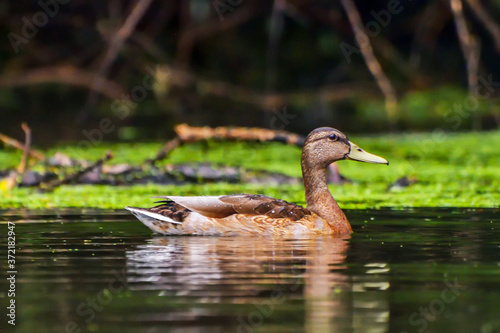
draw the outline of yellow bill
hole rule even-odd
[[[379,164],[385,164],[389,165],[389,162],[385,159],[379,156],[369,153],[365,151],[355,144],[351,142],[349,142],[351,147],[351,150],[349,154],[347,154],[347,158],[353,160],[363,162]]]

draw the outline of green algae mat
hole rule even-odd
[[[374,165],[350,161],[339,161],[341,174],[354,182],[341,185],[331,185],[330,189],[342,208],[355,209],[390,207],[498,207],[500,203],[500,132],[456,133],[451,134],[436,130],[429,133],[384,135],[380,136],[349,136],[350,140],[367,150],[388,159],[391,165]],[[303,187],[299,184],[261,183],[257,184],[213,182],[195,184],[167,185],[150,184],[126,186],[94,185],[64,185],[49,193],[40,193],[33,187],[18,188],[0,193],[0,208],[21,208],[87,207],[119,209],[127,205],[150,206],[153,200],[148,197],[158,195],[216,195],[238,193],[259,193],[299,203],[304,203]],[[212,141],[184,145],[173,152],[169,158],[159,163],[160,167],[170,164],[193,163],[210,163],[241,167],[250,170],[266,170],[300,178],[300,148],[276,143],[218,142]],[[110,143],[81,149],[74,145],[62,145],[51,148],[45,152],[48,157],[59,151],[75,159],[97,160],[110,149],[115,157],[108,164],[119,164],[140,165],[145,159],[153,157],[162,146],[162,142],[154,143]],[[0,150],[0,170],[12,169],[19,163],[21,152],[5,148]],[[410,187],[388,187],[402,176],[417,180]],[[38,170],[43,166],[35,165],[32,170]]]

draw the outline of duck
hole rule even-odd
[[[351,225],[329,190],[326,178],[326,170],[331,163],[345,159],[376,164],[389,164],[387,160],[364,150],[352,142],[339,130],[329,127],[322,127],[314,130],[306,137],[301,154],[301,166],[305,193],[306,207],[293,203],[259,194],[239,194],[215,196],[157,196],[157,205],[151,208],[124,207],[154,232],[165,235],[211,235],[216,236],[261,235],[292,237],[300,237],[304,235],[346,235],[352,233]]]

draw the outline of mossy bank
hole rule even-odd
[[[500,203],[500,132],[458,133],[449,134],[441,131],[429,133],[349,137],[359,146],[390,161],[389,166],[346,161],[339,162],[340,173],[355,182],[350,184],[330,186],[332,193],[342,208],[419,207],[498,207]],[[209,184],[109,186],[97,185],[69,185],[58,188],[52,193],[38,193],[35,188],[17,188],[0,195],[0,209],[24,207],[33,208],[76,207],[113,208],[120,209],[127,205],[148,206],[152,203],[151,195],[215,195],[237,193],[260,193],[299,203],[304,203],[303,187],[299,185],[277,185],[213,183]],[[300,149],[276,143],[210,142],[188,144],[174,151],[162,164],[207,162],[218,163],[250,169],[263,169],[299,177],[301,173],[300,166]],[[54,147],[47,152],[47,157],[59,150],[71,157],[90,160],[97,160],[108,150],[113,150],[114,158],[109,164],[127,163],[136,165],[153,156],[161,147],[161,143],[123,143],[119,144],[104,144],[84,150],[76,149],[70,145]],[[0,169],[16,167],[22,153],[3,148],[0,152]],[[408,187],[388,190],[389,184],[404,176],[416,179],[416,183]]]

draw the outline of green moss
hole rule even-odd
[[[500,161],[498,150],[500,143],[500,133],[494,132],[451,134],[436,132],[435,133],[354,137],[350,138],[364,149],[388,159],[391,166],[369,164],[343,160],[338,164],[343,175],[356,182],[352,184],[330,186],[332,192],[343,208],[418,207],[464,206],[471,207],[498,207],[500,202],[500,175],[498,168]],[[121,208],[127,205],[148,206],[152,203],[150,196],[165,194],[178,195],[214,195],[236,193],[260,193],[300,203],[304,202],[303,188],[299,185],[277,185],[231,184],[210,184],[173,186],[151,185],[123,187],[101,186],[64,186],[49,194],[40,194],[30,188],[15,189],[0,196],[0,208],[19,207],[37,208],[56,207],[82,207]],[[220,163],[252,169],[265,169],[293,176],[300,176],[300,149],[276,143],[258,144],[248,143],[207,142],[186,145],[173,152],[170,158],[162,163],[210,162]],[[110,163],[122,163],[139,164],[145,159],[154,156],[162,144],[150,143],[136,144],[108,144],[86,149],[76,149],[72,146],[59,146],[46,153],[50,155],[57,151],[64,152],[75,158],[94,160],[100,157],[108,150],[112,150],[115,157]],[[17,165],[21,154],[10,150],[0,150],[0,170]],[[417,184],[398,191],[387,191],[387,186],[402,176],[416,177]]]

